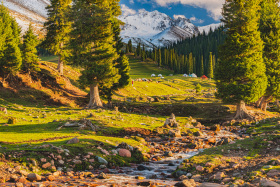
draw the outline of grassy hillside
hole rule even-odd
[[[34,155],[34,153],[40,146],[50,144],[69,150],[73,153],[85,154],[90,151],[96,155],[105,156],[99,147],[109,150],[123,141],[144,151],[148,149],[140,138],[134,135],[146,135],[150,133],[163,125],[165,120],[171,113],[175,114],[180,124],[186,124],[190,120],[189,116],[192,116],[202,121],[220,120],[232,114],[234,107],[224,105],[218,100],[214,98],[215,86],[214,81],[204,80],[197,78],[186,78],[181,75],[167,76],[172,73],[167,70],[160,69],[153,63],[144,63],[131,57],[130,62],[131,66],[131,70],[130,74],[133,79],[144,78],[150,78],[151,74],[162,74],[166,77],[163,80],[157,77],[153,78],[151,83],[135,81],[133,86],[131,85],[117,91],[114,96],[114,101],[119,107],[119,111],[101,109],[87,110],[83,108],[85,98],[87,91],[79,88],[78,79],[80,75],[80,70],[69,66],[65,66],[65,76],[59,75],[56,70],[56,57],[42,58],[40,67],[42,71],[37,75],[32,77],[22,74],[18,74],[16,79],[4,85],[0,90],[0,107],[6,107],[9,113],[0,112],[0,145],[5,148],[1,151],[9,153],[19,150],[25,150],[25,155],[23,160],[29,157],[34,157],[39,160],[45,151],[52,151],[51,148],[40,148],[40,153]],[[81,130],[76,127],[63,128],[56,130],[61,126],[67,123],[75,123],[84,118],[91,120],[94,125],[99,128],[96,132],[89,129]],[[73,145],[65,143],[73,137],[80,138],[80,143]],[[198,83],[202,85],[202,93],[195,94],[195,87]],[[148,100],[148,97],[158,98],[157,102]],[[122,160],[121,163],[132,162],[129,158],[127,161]]]

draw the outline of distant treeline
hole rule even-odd
[[[206,75],[213,78],[213,73],[212,73],[216,66],[218,61],[218,49],[219,45],[223,44],[225,40],[226,36],[223,27],[220,27],[215,30],[212,30],[207,34],[204,32],[198,35],[173,44],[167,47],[161,48],[155,48],[152,50],[145,50],[145,47],[138,44],[135,53],[136,56],[141,56],[142,60],[145,60],[146,58],[150,58],[157,62],[159,66],[165,67],[174,70],[174,73],[185,73],[189,74],[194,73],[199,76]],[[128,52],[132,49],[131,46],[130,41],[127,48]]]

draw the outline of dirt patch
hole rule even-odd
[[[47,64],[43,63],[40,66],[41,71],[36,73],[28,74],[22,72],[12,77],[10,77],[4,82],[1,77],[0,80],[3,84],[0,88],[2,92],[12,96],[16,98],[21,98],[25,100],[30,101],[37,103],[41,102],[48,105],[69,106],[79,106],[80,100],[86,96],[86,93],[70,83],[72,82],[66,77],[58,74],[56,70]]]
[[[151,133],[151,131],[147,129],[139,128],[135,127],[131,128],[133,127],[129,128],[124,128],[124,131],[126,135],[135,135],[140,134],[144,136],[149,136]]]

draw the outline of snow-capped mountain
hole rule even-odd
[[[134,44],[139,43],[139,42],[144,44],[148,47],[159,46],[164,46],[177,41],[190,37],[199,33],[198,27],[192,24],[189,19],[178,17],[180,18],[174,19],[163,13],[157,11],[149,12],[145,10],[139,10],[136,14],[132,15],[125,16],[121,16],[118,18],[126,24],[122,28],[121,34],[124,39],[124,42],[127,42],[130,38]]]
[[[35,28],[38,32],[42,30],[43,26],[43,24],[46,20],[47,14],[45,7],[51,4],[49,0],[3,0],[3,4],[10,9],[10,10],[12,14],[16,19],[19,24],[24,32],[27,29],[29,24],[32,23]]]
[[[121,36],[123,37],[123,41],[128,42],[130,38],[136,46],[137,43],[145,44],[147,47],[151,48],[155,46],[164,46],[172,43],[192,36],[204,31],[209,32],[210,28],[214,29],[221,24],[212,24],[208,26],[201,27],[197,27],[191,23],[189,19],[180,17],[174,19],[163,13],[157,11],[149,12],[143,9],[132,15],[121,16],[118,18],[126,24],[122,28]],[[42,32],[44,22],[46,21],[47,15],[47,11],[45,8],[50,4],[50,0],[3,0],[4,5],[9,8],[12,14],[16,19],[24,32],[27,29],[29,24],[32,23],[38,33]]]
[[[207,35],[210,31],[211,28],[212,30],[213,31],[224,24],[220,23],[215,23],[217,24],[212,24],[204,26],[198,28],[200,32],[201,33],[205,32]]]

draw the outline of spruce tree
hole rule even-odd
[[[32,25],[29,25],[29,27],[27,31],[23,37],[24,38],[23,43],[22,51],[23,55],[23,69],[28,72],[30,73],[31,72],[38,71],[40,70],[38,62],[39,61],[36,47],[38,43],[37,36],[33,33],[33,29]]]
[[[127,44],[126,47],[125,53],[128,54],[129,52],[129,48]]]
[[[200,74],[202,77],[204,74],[204,64],[203,55],[201,58],[201,68],[200,71],[201,69]]]
[[[137,44],[136,53],[136,54],[138,58],[141,54],[141,44],[139,43]]]
[[[18,26],[14,18],[12,18],[7,9],[2,3],[0,6],[0,76],[1,76],[5,79],[10,75],[12,75],[19,71],[21,67],[22,63],[22,58],[20,49],[19,44],[20,46],[20,40],[19,36],[20,31]]]
[[[114,36],[112,26],[112,22],[114,21],[113,12],[110,0],[74,0],[73,3],[71,18],[73,19],[73,28],[71,34],[72,38],[70,47],[73,49],[72,59],[73,63],[79,65],[84,69],[80,78],[80,82],[82,85],[90,87],[90,100],[88,106],[89,108],[98,107],[102,107],[103,105],[100,98],[99,91],[99,84],[101,83],[108,88],[118,81],[119,79],[118,71],[114,63],[119,57],[115,48],[116,43],[114,40]]]
[[[260,0],[227,0],[223,6],[223,13],[222,11],[223,18],[222,20],[225,25],[227,37],[224,45],[221,46],[219,54],[220,58],[215,77],[218,90],[217,96],[223,99],[223,101],[237,104],[237,110],[234,119],[240,119],[247,118],[251,119],[253,118],[246,109],[245,103],[249,103],[254,102],[264,94],[267,84],[267,79],[265,73],[265,65],[262,57],[263,43],[261,39],[258,26],[260,18]]]
[[[158,66],[161,67],[162,65],[162,58],[161,49],[159,48],[157,53],[158,57],[157,56]]]
[[[141,60],[144,61],[146,60],[146,53],[144,44],[142,45],[141,56]]]
[[[112,100],[113,92],[128,85],[130,82],[130,77],[129,72],[130,70],[129,61],[127,57],[123,52],[122,50],[123,46],[122,38],[120,36],[120,31],[121,33],[120,26],[120,25],[124,24],[117,18],[121,15],[121,9],[119,5],[119,0],[111,0],[111,2],[110,6],[112,10],[112,29],[113,31],[115,44],[114,47],[116,51],[119,56],[117,60],[114,61],[114,65],[117,69],[118,71],[118,75],[113,79],[115,83],[111,84],[105,83],[106,84],[101,83],[100,86],[101,92],[103,96],[107,98],[109,107],[112,107]],[[125,45],[129,47],[129,44]]]
[[[69,51],[67,47],[68,44],[70,39],[71,23],[69,20],[69,11],[72,0],[51,0],[51,5],[50,5],[46,8],[48,12],[48,16],[47,20],[44,25],[45,28],[47,32],[45,39],[42,44],[42,46],[43,46],[51,52],[59,57],[58,60],[58,64],[57,69],[59,73],[63,75],[63,66],[66,61],[68,57]]]
[[[152,49],[154,50],[154,56],[153,60],[156,62],[158,62],[158,52],[156,48]]]
[[[133,48],[131,38],[128,42],[128,49],[131,54],[133,52]]]
[[[189,59],[189,75],[191,72],[192,74],[194,70],[193,67],[193,57],[191,52],[189,55],[188,61]]]
[[[264,60],[266,67],[266,73],[268,80],[268,84],[265,95],[262,97],[260,105],[261,109],[265,111],[267,107],[267,103],[274,97],[279,98],[280,96],[280,25],[279,14],[280,16],[279,0],[262,0],[261,7],[261,12],[260,27],[261,37],[264,43],[264,47],[263,54]]]
[[[214,78],[213,63],[213,59],[212,52],[210,52],[209,58],[208,73],[208,78],[214,79],[212,78]]]

